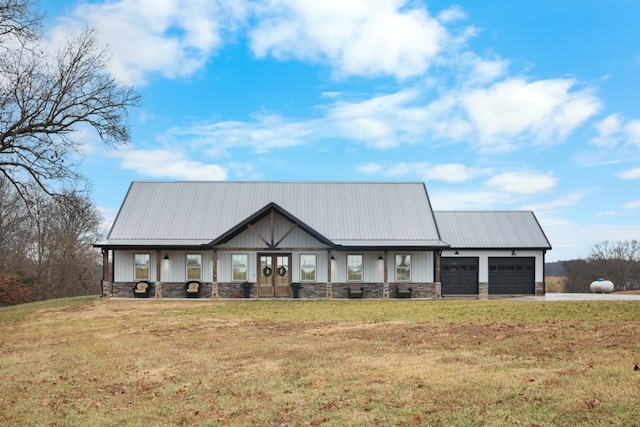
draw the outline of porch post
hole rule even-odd
[[[435,258],[435,269],[434,273],[435,291],[435,297],[439,299],[442,295],[441,288],[441,250],[434,250]]]
[[[332,299],[333,297],[332,274],[331,276],[332,264],[332,252],[330,249],[327,254],[328,254],[327,261],[327,275],[326,294],[326,298],[328,299]]]
[[[390,294],[389,290],[388,271],[388,251],[385,250],[383,253],[383,259],[384,257],[383,266],[383,298],[389,298]]]
[[[162,298],[162,294],[161,271],[161,252],[160,250],[156,250],[156,280],[155,297],[158,298]]]
[[[217,277],[217,271],[218,257],[217,250],[213,249],[212,264],[212,282],[213,280],[212,287],[212,294],[211,298],[214,299],[218,299],[219,297],[219,293]]]
[[[103,263],[103,274],[101,287],[102,289],[102,298],[109,298],[111,295],[111,281],[109,263],[109,249],[102,249]]]

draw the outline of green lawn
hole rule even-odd
[[[640,360],[640,303],[634,301],[596,302],[556,302],[423,300],[213,301],[101,300],[93,297],[44,302],[0,309],[0,423],[4,425],[206,425],[253,425],[286,426],[311,425],[522,425],[526,426],[579,425],[640,425],[640,372],[633,369]]]

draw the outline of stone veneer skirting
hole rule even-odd
[[[134,298],[133,292],[133,288],[137,282],[114,282],[110,287],[108,283],[104,285],[103,295],[118,298]],[[167,298],[187,298],[184,288],[185,282],[162,282],[160,288],[162,297]],[[211,299],[213,286],[211,282],[201,282],[199,298]],[[155,298],[156,296],[157,284],[154,282],[149,282],[150,284],[149,298]]]
[[[348,299],[348,283],[303,283],[299,293],[299,298],[320,299],[331,298]],[[217,288],[210,282],[201,282],[199,299],[224,298],[242,298],[244,293],[240,282],[221,282],[217,284]],[[395,298],[397,294],[397,283],[389,283],[387,293],[383,283],[361,283],[364,290],[363,299],[381,299],[386,297]],[[133,289],[136,282],[116,282],[112,283],[104,282],[103,297],[128,298],[134,298]],[[411,283],[412,298],[439,298],[441,294],[441,283]],[[162,282],[160,286],[161,298],[187,298],[184,288],[185,282]],[[149,298],[155,298],[157,286],[155,282],[150,282]],[[256,298],[256,284],[251,289],[250,298]]]

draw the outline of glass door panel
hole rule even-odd
[[[260,255],[258,260],[260,260],[259,264],[258,297],[271,297],[275,296],[274,288],[273,283],[273,257],[269,255]]]
[[[290,297],[290,292],[291,274],[290,270],[291,260],[291,254],[258,254],[259,263],[258,286],[258,297]]]
[[[291,284],[290,275],[290,261],[291,255],[287,255],[285,256],[276,256],[275,259],[277,267],[277,273],[275,279],[275,290],[276,296],[283,297],[290,296],[290,282]]]

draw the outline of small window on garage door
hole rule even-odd
[[[515,258],[511,257],[490,257],[488,266],[489,272],[489,294],[535,294],[535,257],[529,257]]]

